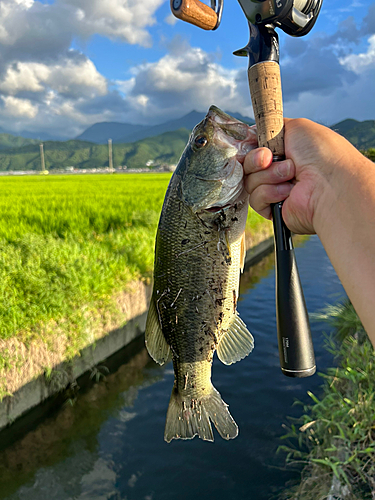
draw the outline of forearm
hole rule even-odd
[[[375,347],[375,164],[357,154],[354,163],[340,169],[340,181],[327,182],[319,209],[314,217],[314,227],[324,246],[331,261],[373,344]]]

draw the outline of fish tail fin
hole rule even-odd
[[[186,395],[181,395],[174,387],[171,397],[167,413],[164,438],[168,443],[173,439],[191,439],[198,435],[199,438],[208,441],[214,441],[210,420],[213,422],[217,430],[222,438],[227,440],[235,438],[238,434],[238,428],[228,409],[228,405],[222,400],[219,392],[211,385],[211,389],[210,393],[196,399]]]

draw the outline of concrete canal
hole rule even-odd
[[[241,284],[241,299],[237,310],[255,337],[255,349],[249,357],[234,365],[224,366],[215,358],[213,369],[213,382],[227,403],[240,429],[238,438],[228,442],[221,440],[215,431],[215,443],[203,442],[197,439],[187,442],[173,442],[168,445],[163,441],[165,417],[173,381],[172,366],[160,367],[150,361],[139,338],[90,375],[99,381],[88,388],[65,395],[65,404],[42,420],[25,434],[20,426],[9,430],[9,445],[0,451],[0,500],[173,500],[184,500],[209,498],[232,500],[247,498],[253,500],[270,500],[288,481],[298,479],[298,472],[284,469],[284,455],[275,453],[288,416],[299,416],[300,408],[292,405],[296,399],[307,401],[307,390],[318,393],[321,380],[317,375],[306,379],[289,379],[282,375],[279,367],[276,332],[273,254],[244,274]],[[309,313],[321,310],[326,305],[340,301],[346,295],[318,239],[314,235],[295,250]],[[330,354],[325,350],[322,332],[328,329],[327,324],[311,321],[318,371],[322,371],[333,362]]]

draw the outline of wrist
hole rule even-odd
[[[318,183],[318,187],[311,196],[316,198],[312,202],[314,207],[313,216],[313,226],[317,234],[322,238],[328,232],[332,232],[333,228],[339,224],[346,224],[348,231],[351,223],[354,224],[360,223],[357,219],[361,206],[367,197],[367,192],[375,188],[375,165],[356,150],[355,155],[351,154],[346,157],[342,156],[333,167],[330,171],[326,171]],[[368,211],[369,207],[363,206],[363,216]]]

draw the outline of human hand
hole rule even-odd
[[[375,164],[365,157],[344,138],[327,128],[305,119],[285,120],[285,153],[287,160],[273,163],[271,150],[264,148],[258,148],[248,153],[244,160],[245,186],[250,195],[250,205],[258,212],[267,218],[271,218],[270,204],[284,200],[282,211],[283,219],[290,230],[296,233],[305,234],[317,233],[328,255],[374,346],[375,346],[375,258]]]
[[[340,170],[345,169],[351,156],[360,154],[355,148],[342,137],[330,129],[305,119],[285,119],[285,150],[286,160],[272,163],[272,152],[266,148],[260,148],[250,151],[244,160],[245,186],[250,195],[250,204],[252,208],[266,218],[271,218],[271,209],[270,204],[285,200],[282,211],[284,221],[291,231],[301,234],[312,234],[316,232],[318,219],[324,220],[324,214],[329,210],[334,200],[330,198],[330,187],[333,186],[337,197],[341,189]]]

